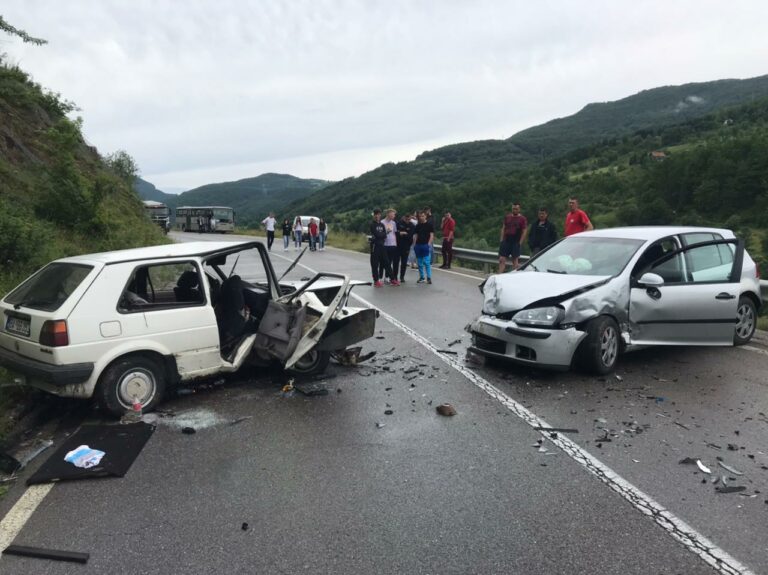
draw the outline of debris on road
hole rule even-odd
[[[87,445],[81,445],[65,454],[64,460],[80,468],[87,469],[98,465],[106,452],[91,448]]]
[[[249,525],[247,522],[243,522],[241,526],[242,531],[246,531],[249,529]]]
[[[252,416],[243,416],[245,417],[240,417],[230,422],[230,425],[236,425],[241,423],[254,417]]]
[[[384,411],[385,416],[386,415],[391,415],[395,412],[393,410],[389,409],[388,409]]]
[[[734,475],[741,476],[745,474],[726,464],[719,458],[718,457],[717,463],[718,465],[727,471],[733,474]]]
[[[568,428],[548,427],[538,426],[534,426],[533,429],[539,431],[557,432],[566,433],[579,433],[578,429]]]
[[[702,460],[696,460],[696,464],[697,466],[703,473],[710,474],[712,473],[711,469],[705,466],[701,461]]]
[[[378,429],[385,427],[386,423],[376,422],[376,428],[380,428]]]
[[[674,421],[673,423],[678,426],[686,430],[690,431],[690,428],[687,426],[677,421]]]
[[[460,344],[462,340],[459,338],[448,343],[447,346],[450,347],[454,346],[455,345]]]
[[[364,355],[361,355],[362,347],[357,347],[349,348],[339,352],[332,352],[331,357],[343,366],[354,366],[364,362],[372,358],[377,354],[374,350]],[[383,339],[383,335],[379,337]]]
[[[442,404],[436,407],[437,413],[443,416],[453,416],[457,414],[456,410],[451,404]]]
[[[90,555],[86,553],[75,552],[16,545],[10,545],[1,552],[7,555],[13,555],[34,558],[46,559],[84,564],[89,560]]]
[[[716,492],[724,494],[741,492],[746,490],[746,486],[725,486],[721,487],[716,487],[715,490]]]
[[[688,465],[695,465],[699,460],[695,458],[687,457],[679,461],[679,464]]]
[[[439,353],[455,355],[458,355],[458,352],[453,350],[443,349],[438,349],[437,352]]]
[[[192,427],[183,427],[181,430],[182,433],[185,434],[189,435],[194,434],[196,433],[196,429]]]
[[[323,385],[319,383],[307,382],[294,383],[294,388],[298,391],[304,395],[309,396],[321,396],[328,395],[328,389]]]
[[[739,449],[739,448],[736,444],[728,443],[727,445],[727,449],[730,451],[738,451]]]

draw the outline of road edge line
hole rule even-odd
[[[29,486],[23,494],[0,522],[0,550],[4,549],[10,545],[25,525],[39,505],[55,485],[54,483],[49,483]]]

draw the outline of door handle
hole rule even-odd
[[[728,293],[726,292],[722,292],[715,296],[715,299],[720,300],[728,300],[735,299],[736,296]]]

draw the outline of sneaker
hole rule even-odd
[[[448,266],[447,266],[443,264],[444,265],[439,266],[440,269],[447,269]]]
[[[381,280],[377,280],[373,285],[375,286],[373,287],[379,288],[383,287],[383,282],[382,284]]]
[[[400,282],[396,279],[392,280],[391,279],[390,285],[393,286],[400,286]]]
[[[406,281],[404,277],[401,277],[399,281],[401,282],[399,283],[404,283]]]
[[[420,277],[417,281],[416,283],[424,283],[425,281],[426,280],[422,277]]]
[[[427,283],[431,285],[432,283],[432,282],[431,278],[427,278]]]

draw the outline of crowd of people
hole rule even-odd
[[[380,209],[374,209],[369,231],[371,273],[375,287],[381,287],[386,283],[392,286],[399,286],[406,281],[406,271],[410,268],[418,270],[419,277],[416,283],[432,284],[432,265],[435,261],[434,245],[436,230],[435,219],[429,206],[411,213],[404,213],[398,219],[396,210],[391,208],[382,213]],[[537,214],[537,219],[529,225],[528,219],[522,213],[520,202],[513,202],[509,213],[504,216],[500,232],[498,273],[504,273],[509,263],[512,269],[518,269],[522,246],[527,241],[532,256],[558,240],[558,232],[555,225],[549,219],[549,210],[545,207],[539,207]],[[282,224],[283,248],[287,251],[292,240],[296,251],[300,249],[306,235],[309,240],[310,251],[324,251],[327,234],[327,225],[323,218],[310,218],[305,223],[299,215],[294,220],[284,219]],[[593,225],[585,212],[579,208],[578,198],[570,197],[562,235],[568,236],[593,229]],[[456,228],[456,222],[447,210],[443,215],[439,228],[442,235],[441,252],[444,259],[440,269],[450,269],[453,258],[453,245]],[[274,241],[277,222],[273,212],[262,221],[267,233],[267,246],[270,251]]]

